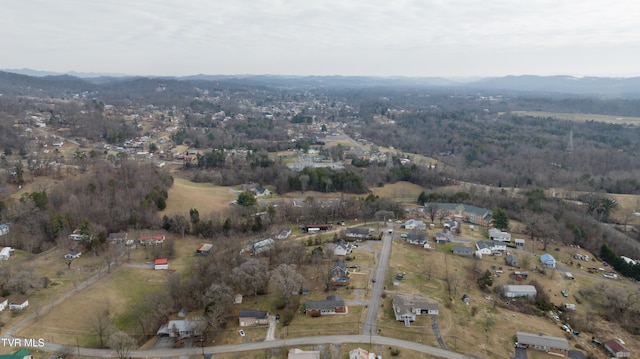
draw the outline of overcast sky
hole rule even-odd
[[[604,1],[600,0],[321,0],[102,0],[0,0],[0,68],[9,69],[25,68],[61,72],[71,71],[143,75],[239,74],[431,76],[452,77],[517,75],[640,76],[640,2],[633,0]]]

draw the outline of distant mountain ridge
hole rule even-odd
[[[78,91],[86,91],[97,90],[96,86],[116,82],[120,83],[138,79],[161,81],[173,80],[190,82],[207,81],[217,81],[249,85],[288,87],[319,88],[329,87],[362,88],[388,87],[401,88],[422,88],[472,93],[477,92],[487,92],[514,95],[520,94],[588,96],[605,97],[640,98],[640,77],[619,78],[615,77],[588,77],[523,75],[519,76],[492,77],[475,80],[448,79],[443,77],[409,77],[339,76],[296,76],[274,75],[210,75],[202,74],[178,77],[166,76],[132,76],[119,74],[80,73],[72,72],[64,74],[26,69],[0,71],[0,92],[12,92],[12,85],[25,89],[35,87],[45,90],[52,90],[57,86],[62,86],[57,90]]]

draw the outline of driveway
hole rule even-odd
[[[511,358],[514,359],[527,359],[527,353],[525,348],[515,348],[515,356]]]
[[[269,315],[268,319],[269,325],[266,337],[265,336],[265,341],[271,341],[275,340],[276,323],[276,319],[275,315]]]
[[[431,316],[431,326],[435,336],[438,342],[440,347],[445,350],[447,350],[446,344],[445,344],[440,332],[437,322],[437,320],[436,316]]]
[[[568,353],[568,357],[572,358],[573,359],[586,359],[586,355],[579,350],[569,350]]]

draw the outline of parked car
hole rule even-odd
[[[562,290],[561,293],[563,297],[568,297],[568,294],[566,290]]]
[[[239,332],[240,336],[243,337],[245,336],[245,334],[244,330],[240,329]]]

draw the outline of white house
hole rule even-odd
[[[534,297],[537,295],[537,291],[535,287],[531,285],[506,285],[503,287],[504,291],[504,296],[508,298],[522,297],[526,296],[527,297]]]
[[[392,306],[396,320],[405,322],[405,325],[409,326],[409,322],[415,321],[417,315],[439,315],[438,305],[439,304],[425,301],[412,301],[399,296],[394,296],[392,299]]]
[[[0,312],[5,310],[8,305],[8,299],[3,297],[0,297]]]
[[[158,336],[164,336],[184,338],[188,337],[201,335],[203,330],[206,326],[206,322],[203,320],[171,320],[160,328],[157,333]]]
[[[499,255],[506,251],[507,248],[505,242],[494,241],[482,241],[476,242],[476,249],[478,254],[485,255]]]
[[[426,230],[426,225],[423,221],[412,219],[408,219],[404,224],[404,228],[407,229],[411,230],[413,229]]]
[[[0,224],[0,236],[1,236],[5,235],[9,233],[9,225],[7,224]]]
[[[10,302],[9,306],[10,310],[13,310],[20,311],[27,307],[29,304],[28,300],[26,297],[22,297]]]
[[[556,266],[556,262],[555,258],[551,255],[547,253],[541,255],[540,258],[541,263],[544,267],[551,268],[555,268]]]
[[[507,242],[507,243],[511,242],[511,237],[510,233],[504,232],[496,228],[490,228],[488,232],[490,240],[492,240],[502,242]]]
[[[9,260],[10,257],[13,250],[11,247],[5,247],[0,250],[0,260]]]
[[[334,255],[339,256],[345,256],[351,253],[352,249],[352,246],[347,242],[343,240],[340,240],[335,246],[333,249]]]

